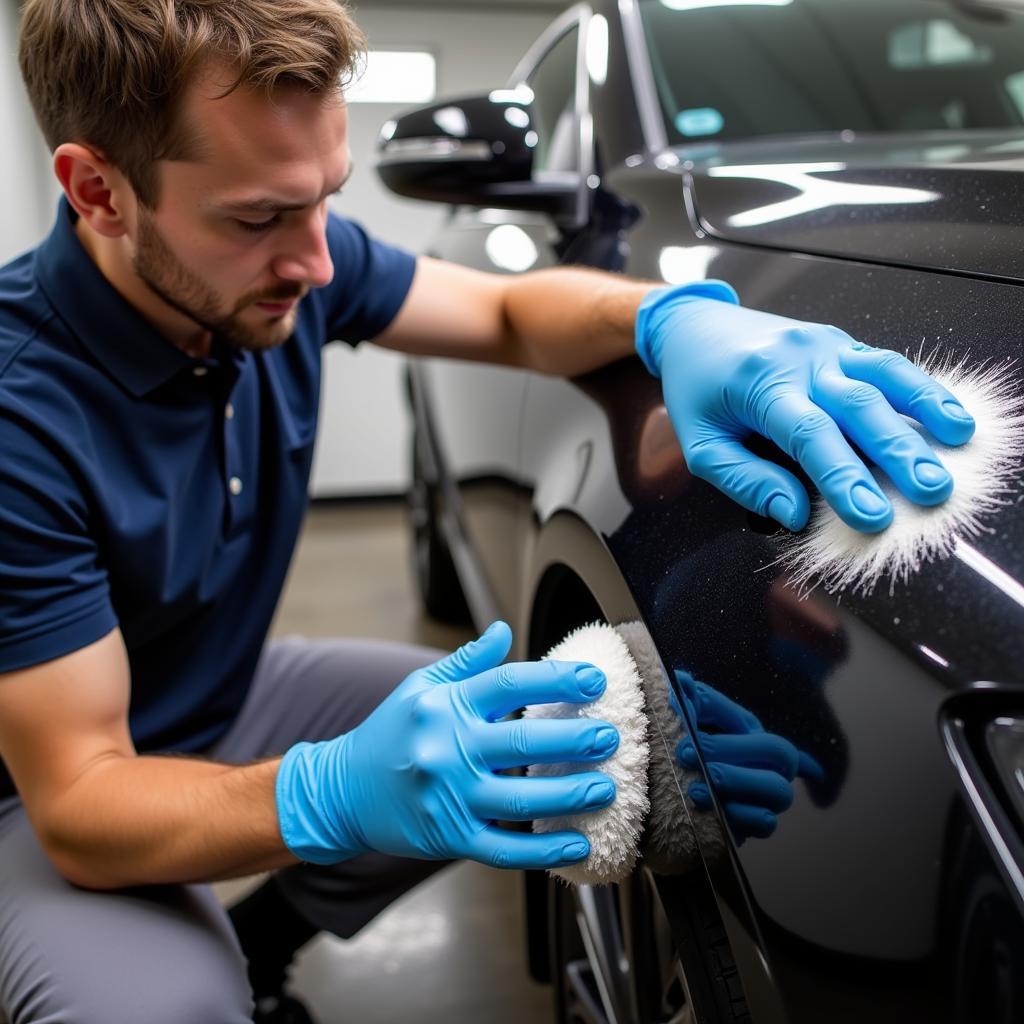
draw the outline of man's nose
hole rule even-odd
[[[299,281],[313,288],[323,287],[333,279],[334,269],[328,248],[326,234],[327,214],[326,210],[316,212],[297,226],[293,232],[289,232],[284,250],[274,261],[273,270],[280,279]]]

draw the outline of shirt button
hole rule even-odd
[[[235,411],[233,405],[230,403],[228,403],[225,408],[224,415],[225,415],[225,419],[230,420],[234,419]]]
[[[192,371],[195,377],[205,377],[209,372],[207,367],[203,366],[195,366]]]
[[[243,489],[243,483],[238,477],[232,477],[229,482],[229,489],[232,495],[236,496],[240,495]]]

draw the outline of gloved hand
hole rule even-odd
[[[518,709],[539,702],[592,702],[606,687],[605,675],[590,664],[550,661],[501,665],[511,646],[511,630],[497,621],[479,638],[432,665],[412,673],[355,730],[323,743],[298,743],[285,754],[277,776],[276,795],[279,826],[288,849],[303,860],[326,865],[371,850],[401,856],[429,859],[467,858],[497,867],[549,869],[575,863],[590,854],[585,836],[573,831],[534,835],[495,827],[494,820],[521,821],[593,811],[606,807],[615,798],[614,782],[602,772],[581,772],[557,778],[531,778],[497,775],[495,770],[531,764],[606,760],[618,746],[618,733],[610,724],[591,719],[497,721]]]
[[[919,421],[943,444],[958,445],[971,439],[975,421],[948,391],[898,353],[861,344],[836,327],[807,323],[739,307],[736,293],[724,282],[710,281],[652,291],[641,304],[636,321],[636,347],[647,368],[662,379],[665,403],[690,470],[757,514],[772,517],[790,530],[802,529],[809,519],[809,498],[794,474],[751,453],[742,443],[752,433],[763,434],[798,461],[836,512],[852,528],[876,533],[891,523],[892,507],[877,482],[849,445],[844,434],[884,470],[904,496],[921,505],[937,505],[950,496],[954,482],[928,443],[897,414],[906,414]]]
[[[696,727],[696,737],[705,768],[735,839],[741,844],[746,837],[767,838],[776,830],[779,814],[791,806],[794,796],[792,782],[797,776],[820,779],[823,773],[817,762],[783,737],[766,731],[757,717],[710,686],[677,669],[675,674],[683,695],[689,722]],[[699,770],[700,761],[692,739],[688,735],[677,744],[676,754],[683,765],[692,770]],[[704,783],[692,782],[686,793],[698,808],[709,811],[713,806],[711,794]]]

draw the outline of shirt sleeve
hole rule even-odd
[[[37,429],[5,414],[0,414],[0,640],[0,672],[7,672],[51,660],[98,641],[118,625],[110,598],[109,583],[95,538],[90,534],[87,509],[79,487],[75,485],[73,471],[50,440]]]
[[[326,341],[341,340],[355,346],[382,333],[396,316],[408,293],[415,273],[416,257],[407,251],[372,239],[361,226],[331,212],[328,219],[327,244],[334,266],[334,279],[317,292],[322,308]]]

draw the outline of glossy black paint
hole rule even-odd
[[[476,572],[493,582],[499,608],[517,630],[519,656],[542,654],[549,608],[559,607],[556,630],[573,619],[573,578],[611,621],[639,614],[668,668],[686,671],[741,704],[818,761],[824,776],[797,786],[797,798],[769,840],[729,841],[724,857],[705,851],[703,868],[730,939],[754,1022],[1008,1022],[1024,1018],[1024,928],[1019,898],[946,744],[950,721],[1019,713],[1024,701],[1024,515],[1019,502],[1009,506],[954,557],[927,565],[908,583],[838,599],[818,591],[802,600],[775,564],[785,538],[688,473],[661,402],[659,387],[636,360],[626,360],[574,381],[436,362],[417,366],[435,422],[435,442],[457,487]],[[437,239],[437,255],[500,273],[488,243],[495,228],[513,224],[537,249],[536,267],[572,261],[657,280],[707,275],[730,281],[748,305],[803,319],[834,323],[868,343],[916,353],[920,348],[1001,361],[1020,359],[1024,304],[1020,257],[1021,139],[958,138],[941,154],[938,139],[803,139],[660,153],[644,151],[616,3],[595,5],[612,26],[608,82],[590,91],[599,173],[588,192],[590,217],[574,230],[556,229],[548,217],[461,209]],[[833,183],[921,189],[937,195],[926,203],[835,205],[760,224],[737,225],[733,219],[800,193],[777,181],[780,166],[810,163],[843,166],[813,174]],[[995,801],[999,781],[978,763],[971,768],[971,784]],[[755,165],[763,171],[743,177],[714,176],[711,168]],[[1021,822],[1008,814],[999,826],[1020,838]]]
[[[1024,248],[1020,243],[1024,222],[1024,140],[1019,132],[928,133],[902,136],[895,140],[882,136],[791,139],[721,145],[712,155],[678,153],[689,173],[687,183],[700,226],[714,237],[772,247],[1024,281]],[[803,204],[807,212],[794,212],[794,204]]]
[[[389,123],[378,139],[378,172],[385,185],[398,194],[414,199],[461,204],[495,204],[507,209],[539,210],[557,216],[573,208],[577,182],[559,179],[542,181],[531,175],[536,138],[528,106],[499,91],[488,95],[461,98],[413,110]]]

